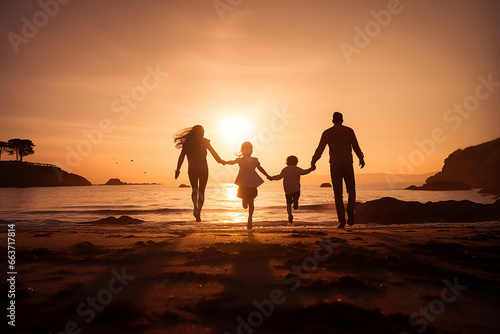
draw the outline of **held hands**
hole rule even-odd
[[[360,158],[362,159],[359,159],[359,165],[361,169],[365,166],[365,163],[364,158]]]
[[[310,170],[312,171],[316,170],[316,165],[315,164],[311,164]]]

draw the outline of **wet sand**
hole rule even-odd
[[[77,232],[53,228],[40,230],[16,229],[17,278],[16,283],[16,325],[14,333],[107,333],[383,333],[496,333],[500,330],[498,312],[500,305],[500,223],[492,223],[448,223],[423,225],[359,226],[349,229],[324,228],[320,229],[288,228],[223,229],[196,231],[175,231],[157,234],[143,231],[137,226],[118,226],[112,231],[89,226]],[[6,244],[5,223],[2,223],[2,245]],[[9,290],[4,280],[1,291]]]

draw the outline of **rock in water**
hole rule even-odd
[[[105,185],[123,185],[127,184],[126,182],[122,182],[120,179],[116,178],[112,178],[108,180]]]
[[[445,201],[421,203],[413,201],[411,202],[402,201],[389,197],[385,197],[380,199],[357,204],[356,209],[356,223],[398,224],[426,223],[431,222],[471,222],[492,221],[500,219],[500,199],[492,204],[481,204],[465,200],[461,201]]]
[[[124,225],[139,224],[144,222],[142,220],[133,218],[129,216],[121,216],[118,218],[111,216],[109,217],[94,221],[90,221],[82,223],[83,224],[92,224],[113,225]]]

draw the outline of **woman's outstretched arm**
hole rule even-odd
[[[184,160],[186,154],[185,149],[184,147],[183,147],[179,156],[177,166],[175,173],[175,179],[177,179],[180,173],[180,170]]]
[[[227,165],[233,165],[237,164],[237,160],[232,160],[230,161],[225,161],[223,162]]]
[[[207,149],[208,149],[214,158],[218,163],[225,164],[225,161],[221,159],[217,152],[214,149],[211,145],[210,142],[207,141],[206,144]]]

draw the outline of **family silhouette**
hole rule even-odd
[[[257,188],[265,181],[258,175],[257,170],[263,174],[270,181],[283,179],[283,183],[289,224],[293,224],[292,207],[297,210],[300,193],[300,176],[308,174],[316,169],[316,163],[321,157],[328,144],[329,150],[330,173],[333,187],[335,205],[339,222],[338,228],[344,228],[346,224],[345,210],[347,213],[347,225],[354,226],[354,207],[356,199],[355,182],[352,150],[358,156],[360,169],[365,166],[364,156],[360,148],[353,129],[343,125],[343,115],[339,112],[334,112],[332,121],[334,125],[323,132],[319,143],[312,158],[310,168],[304,169],[297,166],[298,158],[292,155],[286,158],[286,166],[278,175],[270,176],[261,165],[258,159],[252,156],[254,146],[249,142],[244,142],[236,159],[227,161],[223,160],[212,147],[209,140],[204,137],[204,130],[202,126],[198,125],[181,130],[174,135],[175,147],[181,149],[174,178],[178,179],[185,156],[188,161],[188,174],[192,190],[193,214],[197,222],[201,222],[201,211],[204,203],[208,174],[207,151],[209,151],[216,161],[224,165],[239,165],[239,171],[234,183],[238,185],[237,196],[242,199],[242,207],[248,210],[248,217],[247,228],[252,230],[253,226],[254,201],[258,193]],[[345,181],[348,198],[347,208],[344,208],[343,195],[343,185]]]

